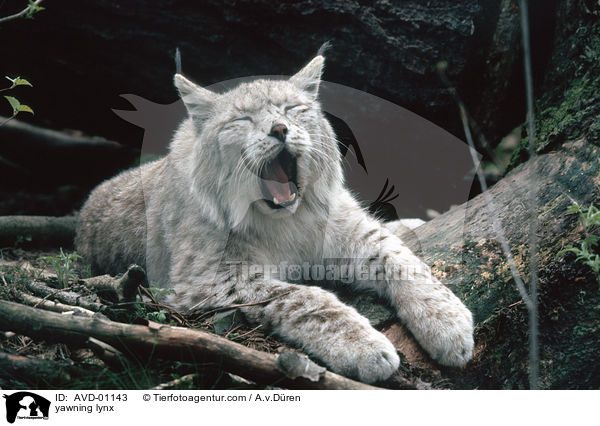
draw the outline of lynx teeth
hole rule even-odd
[[[288,200],[284,201],[279,201],[275,196],[272,201],[275,205],[279,205],[283,203],[288,202],[294,201],[296,197],[296,193],[292,193],[289,198]]]

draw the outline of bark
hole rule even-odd
[[[37,387],[42,386],[46,383],[62,384],[65,385],[72,381],[75,377],[80,377],[84,375],[84,370],[68,363],[23,356],[8,353],[0,351],[0,382],[5,389],[16,389],[18,385],[23,386],[23,382]]]
[[[26,216],[0,216],[0,247],[11,247],[17,243],[25,246],[46,247],[60,247],[69,248],[73,246],[73,241],[75,233],[75,227],[76,217]]]
[[[96,297],[84,296],[72,291],[66,289],[64,290],[52,288],[42,282],[36,281],[26,282],[26,286],[28,290],[40,296],[48,298],[51,297],[56,299],[68,305],[80,306],[85,309],[98,313],[104,312],[109,307],[99,302],[95,301]]]
[[[67,313],[67,312],[80,314],[88,317],[92,317],[97,314],[96,312],[76,306],[68,305],[44,299],[22,292],[18,292],[17,295],[21,302],[27,305],[38,308],[54,312],[63,313]]]
[[[294,380],[286,377],[278,367],[277,356],[251,349],[218,336],[199,330],[162,325],[148,326],[123,324],[110,321],[80,317],[65,317],[61,315],[5,301],[0,301],[0,325],[3,329],[30,336],[31,338],[85,341],[88,335],[128,353],[133,353],[140,357],[149,357],[154,356],[171,360],[195,362],[218,362],[223,369],[261,383],[297,388],[328,389],[376,389],[375,387],[360,383],[327,371],[322,374],[317,382],[300,378]]]

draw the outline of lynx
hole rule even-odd
[[[389,378],[399,367],[399,357],[392,343],[352,307],[343,304],[333,293],[314,284],[333,280],[357,289],[372,291],[388,299],[400,318],[431,357],[442,365],[461,366],[469,361],[473,347],[472,314],[448,288],[441,284],[391,229],[368,214],[344,185],[341,158],[334,132],[325,117],[317,100],[325,58],[319,54],[295,75],[282,81],[261,79],[242,84],[224,94],[208,91],[177,73],[173,79],[189,114],[172,138],[167,157],[122,173],[95,188],[79,214],[75,248],[91,263],[94,270],[109,273],[122,273],[131,262],[145,266],[149,280],[174,289],[167,302],[178,309],[207,310],[238,304],[247,320],[261,325],[326,364],[332,371],[370,383]]]

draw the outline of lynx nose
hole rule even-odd
[[[271,136],[277,138],[281,143],[285,143],[286,136],[288,131],[287,127],[283,124],[277,123],[278,124],[274,124],[270,131],[269,136]]]

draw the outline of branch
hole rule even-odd
[[[60,313],[75,312],[81,315],[92,317],[97,314],[96,312],[77,306],[68,305],[44,299],[22,292],[17,292],[17,295],[22,303],[34,307],[38,307],[45,310]]]
[[[85,370],[79,368],[68,364],[68,363],[11,354],[0,351],[0,377],[5,379],[23,381],[36,384],[41,382],[50,383],[67,383],[72,382],[73,378],[85,375]]]
[[[19,12],[15,14],[0,18],[0,23],[2,23],[17,19],[27,15],[28,14],[39,6],[39,4],[44,0],[36,0],[31,4],[24,9]]]
[[[278,366],[278,356],[255,350],[202,330],[160,325],[149,326],[124,324],[105,320],[73,316],[65,317],[59,314],[44,311],[7,301],[0,301],[0,325],[3,329],[41,339],[49,338],[72,341],[90,336],[107,343],[126,354],[134,354],[147,357],[155,356],[166,359],[193,362],[215,362],[226,371],[246,377],[257,382],[292,388],[311,389],[380,389],[344,377],[328,371],[321,373],[317,383],[303,378],[292,379],[283,374]]]

